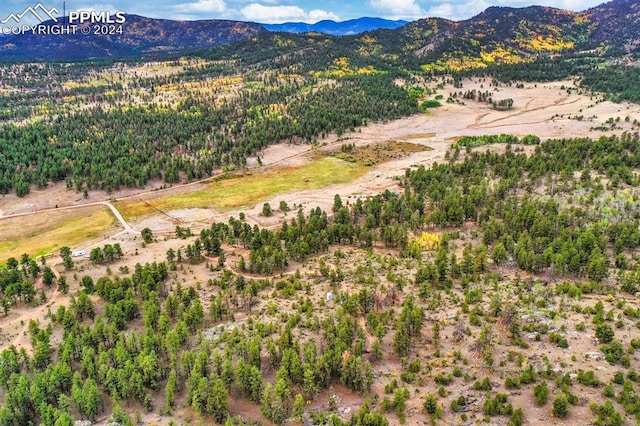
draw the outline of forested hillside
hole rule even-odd
[[[126,57],[138,50],[147,57],[103,61],[2,63],[0,69],[0,250],[13,250],[0,264],[0,425],[72,426],[79,420],[108,424],[222,424],[236,426],[263,424],[381,426],[404,424],[591,424],[616,426],[640,422],[639,368],[640,214],[640,119],[637,50],[638,5],[632,0],[618,0],[578,14],[546,7],[492,8],[469,20],[423,19],[397,28],[341,37],[268,32],[253,24],[211,21],[206,24],[161,22],[130,16],[128,38],[99,47],[95,38],[62,41],[44,54],[72,46],[78,57],[97,47]]]
[[[195,21],[197,22],[153,19],[135,15],[125,15],[126,21],[121,24],[106,26],[88,26],[89,32],[83,33],[80,27],[73,34],[42,34],[29,31],[18,35],[10,35],[0,38],[0,61],[70,61],[92,59],[120,59],[130,57],[165,58],[171,55],[200,48],[209,48],[225,44],[254,35],[265,29],[259,24],[235,21],[215,20]],[[43,24],[48,27],[63,27],[68,25],[66,19],[60,19],[56,22],[48,21]]]
[[[637,289],[638,263],[633,254],[640,245],[636,197],[640,159],[638,136],[626,134],[619,138],[548,140],[502,136],[491,142],[508,144],[503,154],[475,149],[488,140],[470,137],[453,146],[445,163],[408,170],[403,178],[404,194],[386,193],[350,204],[336,197],[331,215],[319,209],[294,213],[278,230],[260,229],[236,219],[214,224],[194,237],[178,226],[175,237],[188,240],[167,250],[165,261],[125,268],[115,246],[94,249],[92,263],[121,264],[120,272],[93,279],[67,262],[68,276],[57,280],[28,256],[9,260],[0,275],[3,311],[36,300],[32,282],[42,274],[46,284],[66,293],[73,273],[81,286],[68,307],[61,307],[29,325],[30,351],[13,347],[2,352],[0,368],[6,404],[0,410],[3,423],[73,425],[73,418],[99,419],[107,412],[116,423],[136,424],[132,409],[170,416],[190,407],[184,420],[253,425],[245,418],[228,418],[240,399],[274,423],[308,420],[314,424],[387,425],[392,417],[402,422],[424,416],[435,423],[487,419],[522,425],[534,405],[557,417],[569,419],[589,401],[589,418],[617,426],[638,418],[635,333],[638,314],[631,301]],[[344,421],[339,417],[333,388],[339,385],[364,398],[364,404]],[[182,276],[204,266],[210,277],[198,286],[184,285]],[[592,356],[607,360],[598,372],[582,369]],[[271,276],[302,260],[307,271]],[[593,336],[598,340],[597,352],[575,353]],[[390,365],[399,367],[401,380],[378,374]],[[328,410],[305,409],[321,397]],[[536,146],[530,156],[521,151],[522,143]],[[233,267],[225,266],[227,255],[237,259]],[[148,244],[157,244],[149,232],[144,237]],[[376,246],[396,255],[380,255]],[[547,357],[549,345],[555,354]]]
[[[342,35],[349,34],[349,26],[353,25],[352,35],[344,37],[325,36],[326,43],[341,45],[344,41],[373,56],[417,56],[425,58],[421,65],[429,65],[428,69],[464,69],[500,63],[526,62],[539,55],[595,49],[608,55],[637,54],[640,23],[640,12],[635,0],[614,0],[583,12],[573,12],[549,7],[533,6],[523,8],[491,7],[471,19],[455,22],[439,18],[427,17],[410,23],[363,18],[336,24],[331,21],[320,21],[316,26],[292,23],[268,26],[272,31],[312,32],[317,26],[325,35],[337,30]],[[267,32],[264,27],[256,23],[219,20],[197,21],[176,21],[152,19],[129,14],[117,34],[105,35],[99,34],[37,35],[28,32],[23,35],[10,36],[1,38],[0,60],[43,60],[116,59],[130,57],[162,58],[254,38],[258,33]],[[47,21],[46,26],[60,26],[65,24],[64,19],[56,23]],[[280,33],[286,40],[289,34]],[[335,30],[336,25],[346,29]]]
[[[233,44],[196,54],[188,67],[175,60],[170,75],[145,76],[126,72],[132,65],[86,64],[6,65],[2,69],[4,92],[0,98],[0,117],[7,121],[0,131],[0,192],[26,195],[33,186],[44,188],[48,182],[66,181],[69,188],[112,191],[122,187],[143,187],[150,179],[160,179],[169,184],[207,177],[224,166],[243,167],[248,156],[277,141],[311,142],[331,132],[341,133],[370,121],[393,119],[416,112],[418,107],[407,90],[394,83],[394,78],[446,74],[492,76],[504,82],[515,80],[545,80],[581,76],[584,88],[609,94],[612,100],[638,101],[636,69],[612,62],[596,54],[572,57],[578,50],[590,47],[593,27],[585,16],[597,17],[605,10],[634,9],[633,5],[620,1],[584,14],[573,14],[555,9],[534,7],[523,9],[492,8],[467,21],[456,23],[439,19],[420,20],[396,30],[380,30],[357,36],[336,38],[319,34],[302,35],[262,32]],[[127,24],[136,28],[155,24],[137,18]],[[229,91],[222,101],[216,100],[221,84]],[[200,90],[196,84],[204,78],[210,89]],[[150,41],[141,29],[140,38]],[[89,107],[76,108],[85,101]]]
[[[393,119],[413,113],[417,110],[417,102],[406,91],[394,84],[391,75],[371,73],[371,75],[347,76],[337,79],[324,79],[318,90],[309,90],[319,84],[315,77],[295,77],[281,81],[273,74],[237,79],[248,87],[235,90],[232,97],[218,104],[213,96],[199,92],[181,99],[171,108],[154,103],[144,106],[133,105],[133,99],[143,93],[152,94],[176,77],[135,80],[129,88],[117,83],[108,83],[102,88],[111,94],[95,93],[88,87],[87,98],[102,101],[96,106],[57,115],[51,110],[43,119],[30,124],[5,124],[0,130],[0,150],[4,153],[0,159],[0,194],[14,189],[18,195],[25,196],[33,185],[44,189],[48,182],[66,180],[68,188],[111,191],[124,187],[142,187],[151,179],[161,179],[168,184],[208,177],[223,166],[243,166],[248,156],[256,154],[268,145],[280,141],[297,141],[309,143],[330,132],[342,133],[374,120]],[[208,68],[185,72],[188,81],[208,74]],[[57,95],[66,98],[73,95],[74,91],[62,89]]]

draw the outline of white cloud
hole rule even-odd
[[[331,12],[319,9],[315,9],[308,12],[309,23],[314,23],[323,20],[331,20],[338,21],[340,20],[339,16]]]
[[[226,3],[222,0],[199,0],[196,2],[176,4],[173,9],[181,13],[224,13],[227,9]]]
[[[484,0],[473,0],[463,4],[443,3],[436,6],[433,6],[426,11],[426,15],[430,17],[440,17],[458,21],[459,20],[467,19],[480,13],[492,5]]]
[[[370,0],[369,3],[372,7],[384,15],[385,17],[395,19],[416,19],[425,17],[426,13],[415,0]]]
[[[297,6],[266,6],[256,3],[252,3],[242,8],[240,11],[244,19],[251,21],[262,23],[278,23],[296,21],[311,23],[326,19],[339,20],[339,17],[334,13],[319,9],[315,9],[308,12]]]
[[[265,5],[295,5],[300,0],[232,0],[231,1],[236,8],[239,9],[244,5],[256,3],[259,1],[260,4]]]

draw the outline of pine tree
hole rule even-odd
[[[207,399],[206,406],[207,412],[212,415],[214,420],[218,423],[222,423],[229,415],[228,400],[228,391],[223,381],[219,378],[215,378],[211,387],[211,390]]]

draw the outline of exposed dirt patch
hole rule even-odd
[[[405,158],[415,153],[430,150],[430,148],[425,146],[402,141],[390,140],[383,143],[378,143],[371,145],[358,147],[348,144],[341,145],[340,151],[332,151],[331,154],[346,161],[353,162],[359,162],[370,166],[389,161],[401,159]]]
[[[265,148],[259,155],[261,162],[264,166],[284,165],[289,166],[301,165],[307,163],[309,159],[306,155],[309,151],[309,145],[304,144],[278,143]],[[257,157],[251,157],[247,160],[247,164],[251,167],[258,166]]]

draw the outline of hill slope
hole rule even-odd
[[[424,58],[423,62],[430,63],[429,67],[435,69],[443,68],[458,69],[487,66],[496,63],[514,63],[526,61],[542,53],[551,54],[575,49],[585,45],[589,39],[588,27],[582,15],[563,10],[548,7],[533,6],[525,8],[490,7],[480,14],[468,20],[456,23],[450,31],[437,33],[428,38],[426,43],[413,53]]]
[[[126,15],[126,21],[122,26],[122,34],[106,35],[84,34],[79,33],[71,35],[36,35],[29,33],[0,39],[0,60],[79,60],[91,58],[113,58],[158,55],[204,48],[209,48],[232,42],[245,37],[254,35],[265,29],[259,24],[224,20],[180,21],[152,19],[135,15]],[[48,22],[44,25],[53,26],[64,25],[65,21],[59,19],[58,23]]]
[[[602,44],[609,45],[619,53],[640,53],[640,5],[636,0],[614,0],[614,1],[600,5],[589,10],[583,14],[592,25],[590,41],[595,45]]]
[[[258,36],[221,49],[218,53],[220,58],[230,56],[256,61],[277,59],[279,66],[296,64],[303,72],[331,67],[337,58],[347,57],[352,65],[372,66],[379,70],[388,68],[413,69],[421,67],[426,71],[457,71],[465,69],[486,67],[490,65],[528,62],[543,54],[555,54],[578,49],[588,45],[590,28],[583,15],[548,7],[532,7],[520,9],[493,7],[471,19],[457,22],[439,18],[422,19],[393,30],[381,29],[357,35],[337,38],[319,34],[283,34],[263,33]]]
[[[449,72],[533,62],[541,58],[553,58],[595,49],[598,54],[614,56],[640,53],[640,31],[639,6],[632,0],[615,0],[584,12],[573,12],[549,7],[533,6],[525,8],[491,7],[473,18],[457,22],[439,18],[422,19],[392,30],[381,29],[357,35],[336,38],[321,34],[274,34],[266,32],[257,37],[246,39],[214,53],[218,58],[232,57],[255,62],[265,61],[264,66],[295,66],[299,71],[334,70],[336,59],[348,58],[353,71],[360,67],[369,66],[381,70],[393,68],[397,70],[421,68],[425,71]],[[337,71],[351,72],[345,69]]]
[[[243,40],[238,46],[213,53],[218,56],[245,56],[249,52],[254,58],[271,59],[278,55],[304,50],[329,56],[312,60],[330,63],[337,57],[347,56],[356,60],[386,66],[408,66],[423,65],[426,71],[462,70],[501,64],[528,62],[542,55],[549,56],[596,48],[611,55],[640,53],[640,7],[635,0],[616,0],[582,12],[574,12],[548,7],[534,6],[523,8],[491,7],[473,18],[457,22],[439,18],[428,18],[402,25],[404,21],[390,21],[373,18],[363,18],[344,22],[322,21],[312,25],[297,23],[270,25],[232,21],[175,21],[151,19],[128,14],[122,35],[93,35],[45,36],[28,34],[0,38],[0,60],[65,60],[160,55],[206,49]],[[259,33],[266,33],[265,29],[282,32],[255,37]],[[338,39],[326,34],[342,34],[355,33]],[[323,33],[300,36],[296,33],[306,32]]]

